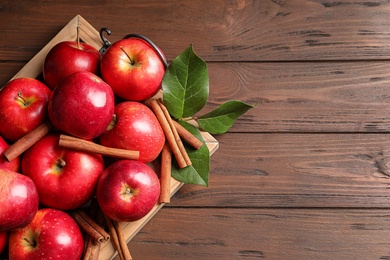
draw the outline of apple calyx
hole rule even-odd
[[[132,189],[132,188],[125,184],[123,187],[122,193],[125,200],[129,200],[134,196],[138,194],[138,191],[136,189]]]
[[[58,172],[62,170],[65,166],[66,164],[65,160],[61,159],[63,158],[58,158],[55,165],[56,169],[57,172],[58,170]]]
[[[33,240],[31,240],[25,236],[22,236],[22,239],[26,242],[28,247],[32,249],[36,247],[37,244],[35,239],[33,237]]]
[[[127,57],[130,61],[131,66],[132,65],[136,65],[135,64],[134,58],[133,60],[128,54],[123,48],[121,45],[120,48],[122,51]]]

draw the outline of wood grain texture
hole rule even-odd
[[[231,130],[235,132],[388,132],[390,124],[390,92],[389,85],[390,74],[388,62],[370,61],[363,61],[359,62],[302,62],[280,63],[276,62],[264,63],[209,63],[210,83],[210,100],[208,106],[200,114],[207,112],[229,99],[236,99],[245,101],[251,104],[257,104],[256,108],[251,110],[241,117]]]
[[[108,38],[112,43],[129,33],[141,33],[152,39],[164,52],[170,61],[191,44],[197,54],[207,61],[210,75],[210,99],[202,112],[207,112],[231,98],[258,105],[240,118],[227,134],[216,136],[220,144],[217,152],[212,156],[209,188],[185,184],[175,195],[130,242],[129,246],[134,259],[367,259],[390,259],[389,243],[390,173],[390,75],[388,62],[390,57],[390,3],[386,1],[277,0],[145,1],[106,1],[22,0],[18,1],[0,1],[0,16],[2,20],[2,36],[0,40],[0,84],[4,84],[76,15],[80,14],[96,28],[107,27],[114,33]]]
[[[238,208],[247,207],[255,208],[270,207],[309,207],[376,208],[390,208],[390,202],[390,135],[386,134],[246,134],[228,134],[217,138],[220,143],[220,149],[212,156],[209,188],[190,185],[184,185],[172,199],[172,203],[166,206],[204,207],[234,207]]]
[[[203,114],[213,109],[227,100],[235,99],[244,101],[253,105],[257,104],[256,108],[251,110],[241,117],[229,132],[352,132],[390,132],[390,73],[387,62],[369,61],[363,62],[338,62],[254,63],[212,63],[208,64],[210,80],[210,95],[208,105],[198,114]],[[18,70],[24,63],[0,63],[0,83],[5,84]]]
[[[65,1],[58,0],[46,1],[42,0],[36,1],[20,0],[22,1],[1,1],[0,6],[2,20],[7,22],[2,24],[2,37],[0,41],[0,60],[28,60],[71,19],[79,13],[97,28],[108,27],[113,31],[112,40],[117,40],[129,33],[139,33],[149,36],[164,50],[169,60],[174,58],[190,44],[194,45],[195,50],[208,61],[313,60],[349,60],[388,59],[390,54],[390,35],[388,29],[390,25],[390,3],[384,0],[374,1],[363,1],[294,0],[290,1],[278,0],[257,1],[249,0],[241,0],[225,1],[221,0],[203,1],[192,0],[183,2],[179,0],[166,2],[156,1],[130,1],[126,2],[119,0],[103,1],[98,4],[94,1]]]
[[[137,236],[129,245],[132,255],[136,259],[166,259],[270,259],[274,260],[285,259],[299,259],[303,260],[322,259],[345,259],[349,260],[362,259],[389,259],[390,255],[389,250],[390,223],[388,210],[363,210],[355,209],[351,210],[313,209],[244,209],[217,208],[207,209],[197,208],[193,209],[171,208],[164,208],[155,217]],[[188,229],[189,222],[193,228]]]

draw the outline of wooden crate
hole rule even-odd
[[[77,15],[38,53],[12,78],[29,77],[36,78],[41,75],[44,60],[49,50],[56,44],[62,41],[71,40],[76,40],[77,34],[77,27],[79,27],[79,36],[81,40],[93,46],[98,50],[104,45],[100,38],[98,31],[81,16]],[[163,204],[156,204],[149,214],[137,221],[133,222],[123,222],[119,224],[123,230],[128,243],[139,231],[163,206]],[[99,259],[105,260],[115,257],[117,253],[113,247],[110,240],[102,245]],[[213,154],[218,148],[219,144],[217,140],[213,138],[208,132],[202,132],[202,135],[206,142],[211,154]],[[183,183],[179,182],[172,178],[171,181],[171,197],[182,187]]]

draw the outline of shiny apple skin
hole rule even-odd
[[[11,232],[9,238],[9,260],[23,260],[27,259],[31,260],[46,259],[63,259],[67,260],[80,259],[82,255],[84,243],[81,231],[77,224],[71,216],[60,210],[49,208],[45,208],[39,210],[30,224],[24,228]],[[31,241],[35,243],[35,246],[30,246],[23,238],[24,235]]]
[[[138,220],[148,214],[157,202],[160,192],[160,182],[155,172],[143,162],[132,160],[120,160],[106,168],[99,180],[97,191],[97,200],[103,212],[109,217],[117,221],[124,221],[126,222]],[[131,194],[126,193],[127,188],[131,189]]]
[[[10,162],[7,161],[3,155],[6,150],[7,150],[9,146],[7,142],[5,141],[3,137],[0,136],[0,169],[10,170],[12,171],[19,172],[20,170],[20,158],[19,156],[14,159]]]
[[[88,71],[92,73],[97,74],[99,70],[100,54],[94,47],[86,43],[73,41],[63,41],[55,45],[48,53],[45,58],[43,68],[43,76],[45,81],[49,88],[54,89],[57,84],[64,78],[77,71]]]
[[[104,163],[101,155],[82,152],[58,146],[59,138],[59,134],[49,134],[41,139],[28,150],[25,153],[22,158],[22,173],[30,177],[36,185],[38,192],[41,204],[51,207],[64,210],[69,210],[79,208],[89,201],[95,194],[97,183],[104,169]],[[66,164],[62,167],[58,166],[61,161]]]
[[[48,118],[47,111],[47,106],[51,91],[45,84],[36,79],[30,78],[19,78],[9,81],[0,91],[0,135],[6,139],[13,142],[17,140],[44,122]],[[24,105],[18,97],[19,92],[23,98],[28,101],[28,105]]]
[[[100,136],[100,142],[104,145],[110,147],[132,150],[139,151],[140,153],[139,160],[143,162],[150,162],[156,159],[160,153],[165,143],[165,135],[159,122],[152,110],[145,105],[141,103],[133,101],[126,101],[116,105],[115,109],[116,121],[115,126]]]
[[[71,135],[85,139],[93,139],[97,137],[105,131],[112,120],[114,113],[115,105],[114,94],[110,86],[99,77],[92,73],[88,72],[75,72],[61,81],[53,91],[48,104],[49,118],[55,127]]]
[[[161,86],[162,79],[164,75],[165,71],[164,65],[160,58],[154,49],[147,43],[144,40],[136,38],[129,38],[120,40],[112,44],[101,57],[100,69],[102,77],[113,89],[115,94],[123,99],[130,101],[142,101],[154,96]],[[132,59],[133,63],[131,61],[128,56]]]
[[[38,209],[39,201],[38,192],[34,183],[30,178],[19,173],[7,170],[0,169],[0,231],[17,229],[28,225],[32,220]]]

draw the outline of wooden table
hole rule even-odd
[[[79,13],[96,28],[107,27],[112,30],[111,41],[117,40],[129,33],[141,33],[154,40],[171,60],[192,43],[197,55],[207,60],[210,77],[210,97],[205,112],[228,100],[237,99],[253,104],[258,103],[257,107],[241,117],[228,133],[216,137],[220,144],[218,151],[212,156],[209,187],[185,185],[172,199],[136,236],[129,244],[134,259],[390,259],[390,64],[390,4],[386,1],[303,1],[298,0],[250,1],[241,0],[223,1],[218,0],[206,1],[59,1],[22,1],[0,1],[1,34],[0,43],[0,81],[2,86],[71,19]]]

